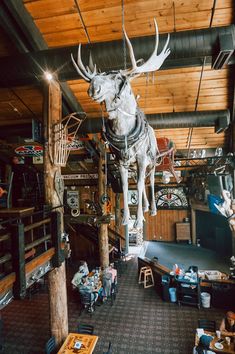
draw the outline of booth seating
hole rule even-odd
[[[141,267],[139,275],[139,284],[143,283],[144,284],[144,288],[146,288],[154,286],[154,280],[152,270],[150,267]]]

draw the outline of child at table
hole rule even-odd
[[[215,352],[211,351],[210,348],[210,344],[214,337],[206,335],[202,335],[199,340],[199,341],[198,345],[193,348],[193,354],[215,354]]]

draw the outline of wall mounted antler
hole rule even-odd
[[[149,206],[144,183],[147,169],[149,170],[151,189],[151,215],[156,215],[156,206],[154,196],[154,184],[155,166],[160,156],[154,132],[152,128],[147,122],[144,115],[137,106],[136,100],[130,85],[130,80],[141,74],[158,70],[170,53],[168,46],[169,42],[169,34],[163,49],[160,54],[157,54],[159,39],[158,29],[156,20],[154,19],[156,34],[155,47],[153,52],[149,59],[144,63],[139,65],[140,60],[136,61],[133,48],[125,30],[124,32],[132,65],[133,67],[125,70],[97,73],[96,67],[90,64],[89,67],[85,67],[81,59],[81,44],[79,45],[77,63],[71,54],[72,61],[79,75],[83,77],[86,81],[90,82],[88,93],[92,99],[98,102],[105,102],[105,106],[108,113],[108,119],[105,124],[104,138],[109,144],[112,151],[116,156],[119,166],[122,181],[124,201],[124,207],[123,224],[128,224],[130,215],[128,205],[128,171],[129,167],[137,167],[138,175],[137,187],[139,204],[138,202],[137,217],[135,227],[141,228],[144,220],[143,213],[148,210]]]

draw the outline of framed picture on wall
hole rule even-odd
[[[138,194],[137,190],[128,190],[128,205],[137,206],[138,204]]]
[[[186,195],[183,187],[165,187],[158,189],[155,193],[155,197],[156,205],[158,209],[188,209],[189,205],[187,196]]]

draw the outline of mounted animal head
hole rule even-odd
[[[157,55],[157,51],[159,42],[159,34],[156,20],[154,19],[155,28],[156,34],[154,51],[150,57],[145,63],[141,64],[142,59],[136,61],[133,48],[125,30],[123,29],[128,48],[132,66],[131,68],[125,70],[97,73],[96,66],[94,66],[90,56],[90,61],[89,66],[85,67],[81,58],[81,44],[79,45],[77,63],[76,62],[72,54],[71,55],[72,61],[79,75],[91,84],[90,85],[88,91],[89,96],[94,100],[100,103],[105,101],[107,111],[109,112],[109,118],[113,118],[112,113],[124,102],[129,103],[129,110],[125,107],[127,113],[131,114],[135,114],[137,104],[130,85],[130,80],[144,73],[152,72],[158,70],[162,65],[164,61],[170,53],[170,49],[167,48],[169,41],[169,34],[163,49],[159,55]]]

